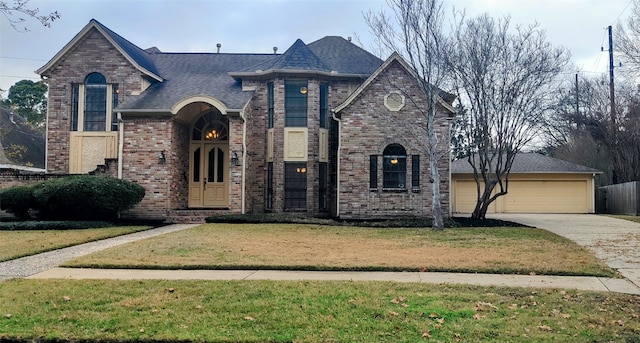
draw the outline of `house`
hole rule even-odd
[[[425,102],[412,71],[398,54],[393,54],[385,62],[342,37],[328,36],[308,44],[298,40],[282,54],[214,53],[165,53],[156,48],[143,50],[95,20],[91,21],[45,65],[36,71],[49,85],[46,168],[49,173],[88,173],[96,170],[139,183],[146,189],[146,197],[127,216],[178,221],[179,212],[212,214],[241,213],[291,212],[314,216],[338,216],[344,218],[364,218],[431,214],[431,196],[427,155],[422,143],[426,120],[420,111]],[[452,96],[440,98],[436,126],[440,138],[448,143]],[[442,184],[443,212],[449,213],[448,145],[440,147]]]
[[[489,207],[487,213],[595,213],[595,176],[602,173],[595,169],[536,153],[520,153],[515,156],[509,177],[508,188],[508,194],[497,198]],[[452,206],[452,213],[471,213],[475,209],[477,193],[472,167],[466,159],[453,161],[451,166]]]

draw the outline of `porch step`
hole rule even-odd
[[[193,223],[205,223],[206,218],[215,214],[221,214],[226,212],[226,210],[210,209],[179,209],[175,210],[170,210],[166,219],[165,222],[170,223],[182,224]]]

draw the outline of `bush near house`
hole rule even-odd
[[[136,204],[141,201],[145,194],[144,188],[138,184],[125,180],[102,176],[78,175],[57,179],[49,180],[29,186],[21,186],[7,189],[0,192],[1,203],[0,208],[23,218],[27,218],[30,209],[35,211],[40,219],[53,220],[115,220],[119,211],[130,209]]]
[[[13,214],[20,219],[29,219],[29,210],[36,207],[37,204],[32,193],[32,186],[16,186],[0,191],[0,209],[1,209]]]

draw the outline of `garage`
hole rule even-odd
[[[521,153],[516,156],[509,179],[508,194],[500,197],[489,206],[487,213],[595,213],[595,176],[602,173],[598,170],[535,153]],[[452,210],[453,214],[462,213],[471,213],[475,207],[477,194],[475,182],[473,178],[473,170],[466,160],[452,161],[452,193]]]

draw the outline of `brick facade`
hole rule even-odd
[[[306,208],[301,209],[306,215],[360,218],[399,216],[425,216],[431,212],[431,185],[429,181],[429,163],[425,148],[425,117],[420,111],[424,102],[416,82],[399,63],[393,63],[379,73],[350,105],[341,111],[340,133],[337,121],[330,119],[328,130],[328,209],[320,209],[320,83],[327,83],[329,110],[344,104],[366,79],[362,77],[334,75],[330,73],[303,72],[292,75],[277,73],[238,80],[251,97],[240,112],[230,111],[224,114],[228,120],[228,159],[237,154],[239,163],[235,166],[229,159],[228,205],[211,210],[216,213],[243,213],[285,212],[285,144],[285,80],[307,80],[307,159],[298,163],[306,163]],[[199,99],[174,113],[150,110],[123,112],[119,129],[123,131],[122,156],[104,167],[103,173],[117,176],[118,164],[122,164],[122,177],[142,185],[146,191],[145,198],[135,207],[122,215],[139,218],[166,219],[171,211],[189,208],[192,126],[203,113],[216,108],[220,103]],[[47,170],[51,173],[63,174],[69,171],[69,146],[72,84],[81,84],[89,73],[100,72],[107,78],[107,83],[117,83],[120,89],[119,104],[125,103],[129,97],[139,93],[147,82],[145,74],[133,64],[96,29],[91,29],[47,70],[49,86],[49,101],[47,131]],[[415,189],[388,191],[378,187],[372,190],[369,186],[369,158],[373,155],[380,156],[388,144],[402,144],[408,156],[419,155],[421,164],[420,187]],[[439,140],[443,143],[439,147],[443,212],[449,213],[448,145],[449,123],[443,113],[436,122]],[[266,209],[269,82],[274,84],[273,164],[272,207]],[[395,87],[400,87],[411,98],[399,112],[389,111],[384,104],[384,96]],[[409,157],[406,178],[410,179],[411,161]],[[159,156],[164,151],[165,163],[160,163]],[[378,172],[379,183],[383,178],[381,168]]]
[[[48,87],[47,140],[46,169],[52,173],[69,173],[69,140],[71,124],[72,98],[72,85],[84,83],[86,76],[93,72],[99,72],[107,78],[107,83],[118,84],[120,89],[119,102],[124,102],[131,93],[140,91],[142,86],[142,76],[103,35],[94,29],[87,34],[73,47],[51,68],[47,81]]]
[[[401,216],[426,216],[431,214],[432,201],[426,133],[427,121],[424,113],[426,101],[424,94],[417,84],[402,66],[397,62],[392,64],[375,79],[350,106],[343,110],[341,122],[340,181],[340,197],[339,212],[341,217],[350,218],[392,217]],[[407,182],[406,189],[384,189],[383,184],[382,157],[384,149],[391,144],[401,144],[406,150],[407,155],[406,176]],[[449,149],[449,124],[448,115],[441,111],[435,122],[437,134],[441,143],[437,146],[439,158],[443,214],[448,217],[449,209],[449,175],[448,171]],[[404,107],[398,111],[391,111],[384,106],[384,96],[399,89],[407,96]],[[420,156],[420,185],[410,185],[412,166],[411,155]],[[370,156],[376,156],[378,163],[377,177],[378,183],[376,188],[370,188]]]

